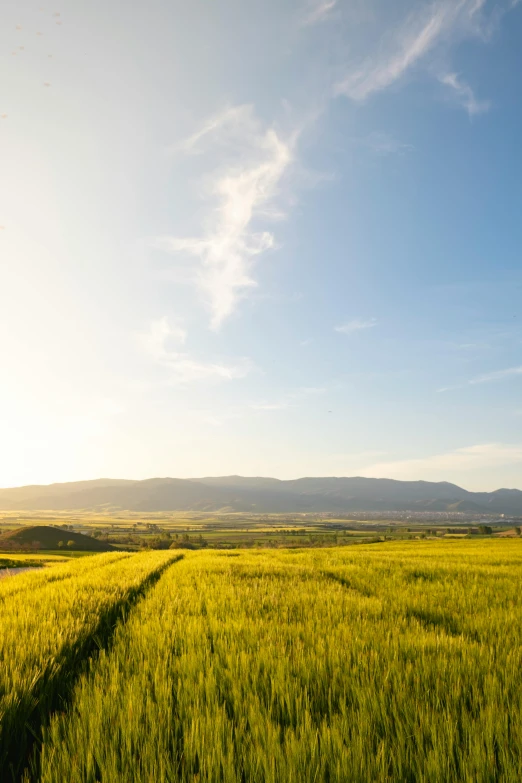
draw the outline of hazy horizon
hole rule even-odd
[[[171,476],[166,475],[148,476],[137,478],[105,476],[99,476],[92,478],[73,479],[65,482],[59,481],[53,481],[43,484],[1,486],[0,490],[17,489],[26,486],[49,486],[73,483],[79,483],[105,481],[127,481],[132,482],[175,479],[180,480],[196,481],[200,479],[236,478],[283,481],[291,481],[326,478],[339,479],[352,479],[365,478],[377,480],[385,480],[419,482],[424,482],[424,479],[391,479],[385,476],[366,477],[354,474],[350,476],[343,475],[305,476],[298,475],[287,478],[281,478],[276,476],[262,475],[253,476],[235,473],[217,475]],[[469,492],[492,492],[505,489],[522,491],[522,487],[502,487],[471,489],[458,483],[457,486]],[[455,482],[450,482],[446,480],[426,483],[447,483],[455,486]]]
[[[88,477],[265,475],[281,478],[336,475],[451,482],[475,492],[522,486],[521,155],[522,3],[505,0],[364,1],[314,0],[192,2],[151,0],[147,4],[73,0],[51,7],[26,0],[5,0],[0,16],[0,168],[3,176],[0,197],[0,487],[84,480]]]

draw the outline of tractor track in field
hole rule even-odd
[[[137,586],[129,590],[128,594],[101,615],[97,626],[93,633],[64,649],[49,674],[42,678],[36,690],[27,697],[35,703],[30,717],[25,726],[25,736],[17,738],[17,742],[6,748],[2,748],[2,759],[0,759],[0,780],[4,783],[30,783],[39,779],[39,759],[43,733],[55,713],[67,710],[75,687],[81,676],[86,673],[101,651],[110,651],[116,629],[121,623],[125,624],[131,611],[148,593],[159,580],[166,570],[183,559],[183,555],[179,555],[161,566],[151,573]],[[2,721],[9,721],[10,716],[7,711],[2,717]],[[13,719],[16,711],[16,706],[13,710]]]
[[[320,573],[324,578],[330,580],[355,593],[365,598],[371,598],[378,597],[375,592],[368,588],[354,583],[349,577],[330,571],[323,570]]]

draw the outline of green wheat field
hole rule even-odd
[[[396,542],[340,548],[307,550],[110,553],[59,562],[0,581],[0,780],[60,783],[199,781],[242,783],[361,782],[521,781],[522,777],[522,541],[508,540]]]

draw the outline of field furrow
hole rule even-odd
[[[107,554],[76,561],[64,567],[49,568],[49,573],[24,574],[12,580],[14,589],[3,592],[5,600],[0,602],[0,733],[0,780],[18,780],[35,737],[39,742],[41,729],[54,709],[64,708],[68,695],[88,656],[97,648],[107,644],[118,620],[131,605],[176,557],[173,553],[146,553],[131,556]]]
[[[45,731],[38,779],[46,783],[152,783],[156,781],[222,781],[228,783],[266,783],[407,781],[417,783],[516,781],[522,779],[522,635],[520,581],[522,573],[522,546],[501,542],[468,545],[461,543],[431,548],[431,556],[421,545],[300,552],[243,552],[233,559],[220,553],[189,553],[176,569],[168,570],[115,634],[110,651],[101,653],[90,670],[78,680],[68,711],[55,716]]]

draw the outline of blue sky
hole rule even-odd
[[[522,3],[476,0],[405,2],[319,0],[132,3],[70,0],[50,7],[45,0],[7,0],[2,7],[0,33],[0,348],[2,357],[0,486],[90,478],[244,474],[291,478],[306,475],[358,475],[453,481],[471,489],[522,488],[522,389],[521,140]]]

